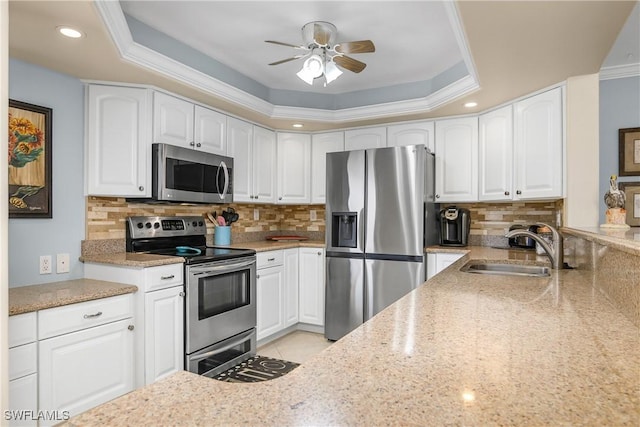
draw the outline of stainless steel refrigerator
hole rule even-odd
[[[326,269],[325,338],[336,341],[424,282],[426,269],[425,246],[438,243],[436,218],[437,208],[434,202],[435,163],[434,156],[422,145],[327,153],[326,222]]]

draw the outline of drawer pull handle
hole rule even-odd
[[[95,318],[101,316],[103,313],[100,311],[94,314],[86,314],[83,316],[85,320],[86,319]]]
[[[275,258],[269,258],[266,260],[270,262],[275,261]]]
[[[169,280],[175,278],[175,275],[171,274],[173,275],[165,276],[161,276],[161,280]]]

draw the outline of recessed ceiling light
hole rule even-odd
[[[70,38],[79,38],[83,37],[84,34],[80,31],[76,29],[66,26],[60,26],[58,27],[57,28],[58,32],[63,35]]]
[[[297,128],[302,128],[303,126],[303,124],[297,123],[296,123],[292,125],[292,127]]]
[[[476,102],[468,102],[464,104],[464,107],[467,108],[472,108],[477,106],[479,104]]]

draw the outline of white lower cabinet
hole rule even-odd
[[[27,414],[36,413],[38,409],[38,385],[37,362],[37,317],[36,312],[32,312],[9,317],[8,325],[9,357],[9,394],[8,404],[9,415],[8,426],[37,426],[37,421]],[[3,417],[6,421],[7,413]]]
[[[40,420],[39,425],[53,425],[66,417],[75,415],[133,390],[134,386],[134,343],[133,294],[122,295],[42,310],[38,312],[38,405],[40,411],[54,411],[54,418]]]
[[[144,268],[134,268],[103,264],[85,263],[85,277],[135,285],[140,289],[135,295],[136,317],[135,386],[140,387],[154,382],[170,374],[184,369],[184,293],[183,264],[173,264]]]
[[[324,249],[320,248],[299,248],[299,322],[308,324],[322,326],[324,325],[324,299],[325,294],[324,255]]]
[[[257,290],[257,340],[260,340],[273,334],[278,332],[284,328],[284,269],[282,264],[257,269],[257,282],[256,286]],[[275,251],[280,253],[283,251]]]
[[[283,303],[284,328],[297,324],[299,316],[298,298],[299,292],[299,252],[298,248],[284,249],[284,272]]]
[[[35,373],[30,375],[15,379],[9,381],[9,407],[10,415],[9,426],[37,426],[37,420],[33,417],[26,414],[36,413],[38,406],[38,375]]]
[[[427,253],[427,280],[429,279],[455,262],[459,259],[464,256],[464,254],[458,253]]]

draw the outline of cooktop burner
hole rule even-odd
[[[255,255],[255,250],[206,245],[206,226],[203,218],[195,216],[175,217],[128,217],[126,231],[126,252],[148,253],[161,255],[180,256],[184,258],[186,264],[193,264],[241,257]]]

